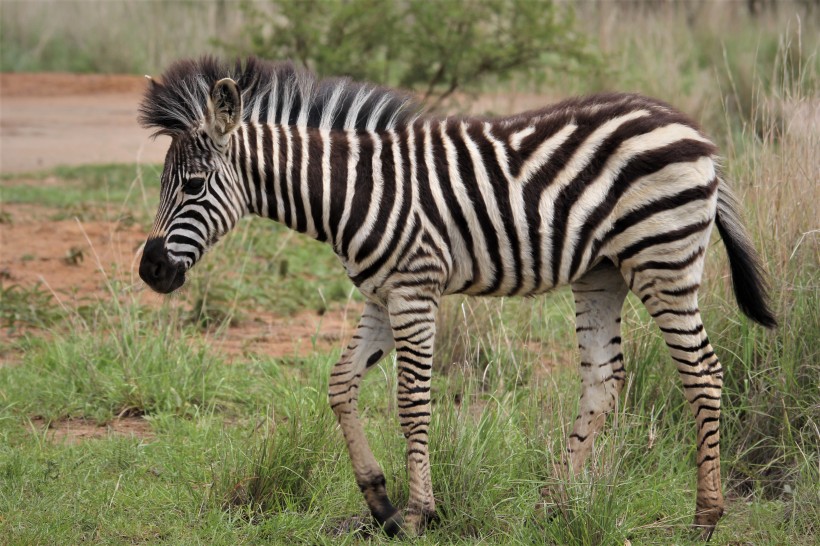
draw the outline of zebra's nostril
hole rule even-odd
[[[169,276],[172,280],[176,274],[174,268],[169,262],[164,247],[164,241],[161,239],[149,239],[144,248],[139,273],[141,278],[154,289],[159,289],[169,282]]]
[[[153,278],[157,280],[161,279],[164,273],[164,266],[162,262],[156,262],[151,270],[151,274]]]

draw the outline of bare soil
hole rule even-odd
[[[124,280],[130,285],[136,285],[139,280],[136,271],[138,252],[147,235],[138,227],[103,221],[48,220],[57,211],[44,207],[19,204],[3,205],[3,210],[11,219],[2,225],[2,254],[0,258],[0,270],[7,282],[25,287],[32,286],[39,282],[68,304],[110,296],[105,285],[107,280]]]
[[[162,163],[169,142],[164,136],[152,141],[149,131],[140,127],[137,122],[137,109],[146,83],[144,78],[133,76],[58,74],[0,74],[0,173],[30,172],[62,165],[76,165],[92,163]]]
[[[44,434],[51,442],[73,445],[86,440],[106,438],[113,436],[132,437],[143,439],[150,439],[154,437],[149,423],[140,417],[121,417],[104,424],[99,424],[93,421],[84,419],[70,419],[48,422],[41,418],[32,419],[31,424],[39,433]]]
[[[4,283],[30,288],[38,284],[53,294],[60,304],[70,309],[119,296],[110,289],[113,284],[135,292],[143,304],[160,306],[168,296],[161,296],[147,289],[138,276],[139,256],[147,234],[138,227],[103,221],[47,220],[54,210],[43,207],[16,204],[3,206],[3,211],[11,217],[11,222],[0,225],[0,274]],[[212,339],[213,346],[230,358],[254,353],[274,357],[307,356],[317,350],[325,351],[341,346],[351,334],[360,311],[358,303],[350,309],[331,309],[321,315],[307,310],[292,316],[282,316],[271,313],[254,313]],[[0,341],[10,334],[0,330]]]

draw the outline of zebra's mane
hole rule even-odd
[[[249,56],[244,62],[238,60],[232,65],[212,57],[203,57],[197,60],[181,60],[174,63],[163,73],[160,83],[152,79],[139,108],[139,122],[143,127],[156,129],[154,135],[164,134],[173,136],[185,133],[201,125],[205,118],[207,101],[214,84],[220,79],[229,77],[236,81],[242,94],[243,120],[328,129],[351,130],[370,130],[399,129],[412,122],[420,108],[410,96],[397,91],[365,83],[354,82],[347,78],[318,79],[313,73],[297,67],[291,62],[276,63]]]

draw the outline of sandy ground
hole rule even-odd
[[[60,165],[75,165],[93,163],[162,163],[169,141],[165,136],[152,141],[150,131],[140,128],[137,122],[137,110],[145,84],[145,78],[133,76],[115,76],[60,74],[1,74],[0,79],[0,173],[18,173],[45,169]]]
[[[39,435],[44,435],[52,442],[73,445],[86,440],[104,438],[115,436],[130,437],[136,437],[147,440],[153,439],[154,435],[148,422],[141,417],[118,417],[105,424],[99,424],[93,421],[82,419],[69,419],[58,421],[47,422],[41,418],[35,418],[30,421],[30,427]]]

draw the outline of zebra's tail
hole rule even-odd
[[[778,324],[770,306],[768,293],[769,289],[760,259],[744,226],[738,213],[739,205],[727,183],[721,178],[718,189],[716,224],[728,255],[735,296],[741,311],[751,319],[768,328],[773,328]]]

